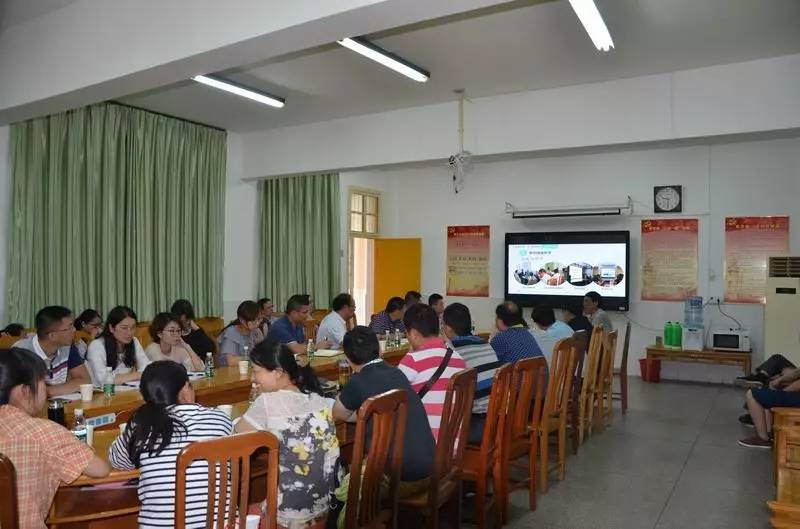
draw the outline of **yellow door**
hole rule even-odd
[[[374,284],[374,298],[373,314],[384,309],[389,298],[396,296],[403,297],[407,291],[412,290],[420,291],[421,282],[421,238],[408,238],[404,239],[374,239],[374,268],[373,272]]]

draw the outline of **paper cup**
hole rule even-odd
[[[260,516],[253,514],[248,514],[246,517],[246,529],[258,529],[260,522]]]
[[[249,369],[250,363],[246,360],[242,360],[238,362],[239,372],[239,374],[245,376],[249,374]]]
[[[78,387],[80,388],[81,400],[85,402],[91,401],[93,398],[93,394],[94,388],[93,384],[82,384]]]
[[[222,404],[224,405],[219,405],[217,408],[225,413],[230,419],[232,416],[233,406],[228,404]]]
[[[120,422],[119,427],[120,436],[124,435],[127,425],[127,423],[121,423]]]
[[[86,427],[87,437],[86,436],[88,446],[93,447],[93,438],[94,426],[87,423]]]

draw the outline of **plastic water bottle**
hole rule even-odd
[[[113,371],[111,367],[106,367],[105,372],[103,383],[103,392],[106,397],[114,396],[115,392],[115,384]]]
[[[312,339],[309,339],[307,343],[306,353],[309,360],[309,361],[314,358],[315,352],[315,345]]]
[[[215,374],[215,369],[212,352],[206,352],[205,367],[204,371],[206,378],[213,378]]]
[[[384,349],[388,351],[391,347],[391,342],[389,329],[385,331],[384,342],[385,344]]]
[[[685,311],[684,326],[689,327],[703,327],[703,298],[700,296],[693,296],[685,299]]]
[[[87,429],[83,413],[83,409],[79,408],[74,410],[74,424],[71,430],[78,440],[85,443],[87,442]]]
[[[682,350],[682,337],[683,331],[682,327],[680,323],[677,322],[673,324],[673,348],[678,350]]]
[[[672,332],[672,323],[668,321],[665,323],[663,333],[663,346],[668,349],[671,348]]]
[[[401,337],[399,328],[395,328],[394,335],[394,346],[399,348],[401,345]]]

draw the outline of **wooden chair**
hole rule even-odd
[[[306,340],[316,340],[316,337],[320,321],[310,319],[303,322],[304,333]]]
[[[569,338],[560,341],[555,345],[550,364],[550,376],[541,419],[538,430],[539,435],[540,465],[540,485],[543,492],[548,491],[549,481],[549,472],[557,468],[559,480],[564,480],[566,468],[566,432],[569,400],[573,381],[573,373],[576,356],[575,352],[576,346],[574,338]],[[557,433],[558,457],[552,469],[549,465],[549,437],[551,433]]]
[[[538,432],[542,412],[547,366],[544,356],[517,361],[513,366],[507,426],[505,434],[502,473],[501,517],[503,524],[508,522],[509,493],[515,489],[527,487],[529,495],[529,509],[536,510],[536,471],[538,451]],[[511,467],[526,469],[528,478],[513,482],[510,474]]]
[[[206,529],[222,529],[235,526],[234,519],[240,528],[244,528],[250,492],[251,456],[265,449],[267,450],[266,501],[268,512],[268,528],[277,529],[277,494],[279,469],[278,456],[278,441],[275,436],[267,432],[258,431],[191,443],[182,449],[177,458],[177,469],[175,489],[175,527],[184,527],[186,515],[186,473],[189,466],[196,460],[204,460],[208,462],[208,504],[206,516]],[[215,506],[219,518],[215,521]],[[217,480],[220,484],[218,492],[216,486]]]
[[[474,368],[458,372],[450,378],[444,402],[432,472],[428,490],[399,500],[399,505],[402,510],[416,511],[427,518],[426,528],[439,529],[439,512],[444,505],[451,501],[456,527],[460,524],[461,510],[461,485],[463,454],[466,446],[477,375]]]
[[[0,349],[10,349],[19,341],[25,337],[5,336],[0,336]]]
[[[396,524],[398,493],[398,486],[402,464],[403,447],[407,415],[407,393],[401,390],[392,390],[366,400],[359,409],[350,469],[350,477],[345,516],[345,528],[394,528]],[[367,428],[370,421],[372,430],[371,443],[369,447],[365,447]],[[382,494],[384,480],[388,477],[388,494]]]
[[[317,309],[313,311],[312,311],[310,315],[311,319],[316,320],[319,322],[327,315],[331,312],[331,309]]]
[[[595,390],[596,382],[599,371],[603,347],[604,335],[602,328],[596,326],[592,332],[584,365],[581,387],[578,404],[578,434],[579,444],[582,444],[585,438],[590,432],[589,425],[592,419],[594,404]]]
[[[613,390],[614,368],[614,360],[616,351],[618,331],[614,330],[605,334],[603,343],[601,359],[598,376],[595,387],[595,400],[597,412],[597,420],[600,426],[605,427],[611,424],[613,420]],[[589,425],[590,433],[595,421],[592,420],[592,412],[590,411]]]
[[[13,463],[4,455],[0,453],[0,527],[3,529],[16,529],[19,527],[18,511],[18,504],[16,480],[16,472]]]
[[[140,343],[143,348],[146,348],[149,344],[153,342],[152,338],[149,332],[149,321],[145,327],[143,323],[138,323],[135,332],[135,337]]]
[[[777,466],[777,500],[767,502],[772,514],[770,522],[775,529],[800,529],[800,427],[794,426],[788,426],[775,431],[775,451]]]
[[[224,319],[220,317],[203,317],[195,320],[195,322],[211,339],[215,344],[225,325]]]
[[[486,419],[480,446],[466,445],[463,464],[463,480],[475,483],[476,491],[475,501],[477,524],[479,529],[486,527],[486,515],[494,508],[497,521],[502,519],[501,497],[504,489],[502,482],[503,477],[502,464],[505,443],[509,396],[512,379],[513,365],[506,364],[496,370],[493,379]],[[490,482],[492,486],[492,494],[487,506],[487,500]]]
[[[628,404],[628,366],[627,368],[630,339],[631,323],[627,322],[623,346],[620,368],[614,368],[614,375],[619,377],[620,388],[620,392],[613,392],[613,400],[621,400],[621,414],[626,415]]]
[[[584,329],[573,333],[573,338],[576,343],[576,358],[573,382],[572,393],[569,406],[569,427],[571,431],[572,454],[577,455],[579,444],[579,430],[578,426],[580,397],[583,384],[583,371],[586,354],[589,344],[589,337]]]

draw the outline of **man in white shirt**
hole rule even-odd
[[[556,320],[554,311],[551,307],[545,306],[533,308],[532,314],[532,318],[534,325],[530,331],[538,344],[549,365],[555,345],[561,340],[573,336],[573,329],[564,322]]]
[[[317,342],[328,342],[332,348],[339,349],[343,341],[345,333],[347,332],[347,321],[354,316],[356,307],[353,297],[347,293],[340,293],[332,300],[332,312],[326,315],[321,322],[317,335]]]
[[[583,302],[584,316],[587,317],[594,327],[601,327],[605,332],[609,332],[613,330],[613,325],[607,313],[599,307],[603,298],[598,292],[590,291],[585,294]]]

